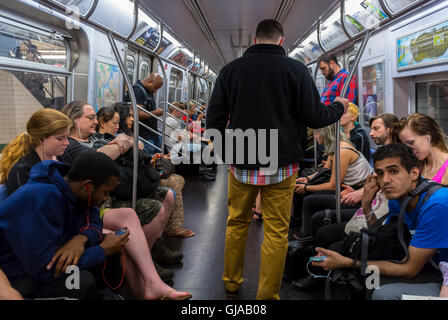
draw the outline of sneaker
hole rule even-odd
[[[154,261],[154,265],[159,276],[165,283],[168,282],[170,282],[174,276],[174,272],[172,270],[161,267],[160,265],[155,262]]]
[[[159,263],[164,264],[176,264],[180,263],[183,257],[182,253],[178,251],[173,251],[166,246],[161,238],[158,238],[155,242],[151,250],[151,254],[153,259]]]

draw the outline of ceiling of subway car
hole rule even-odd
[[[172,29],[175,33],[204,59],[215,71],[219,71],[222,66],[236,58],[245,51],[248,45],[252,44],[257,24],[263,19],[274,18],[283,24],[285,35],[285,50],[293,45],[300,36],[333,4],[336,0],[138,0],[142,5],[150,10]]]

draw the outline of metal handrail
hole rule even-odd
[[[189,100],[197,105],[202,106],[203,104],[198,102],[198,101],[191,99]]]
[[[174,108],[180,112],[186,115],[187,116],[189,115],[184,111],[180,109],[174,105],[168,102],[166,102],[168,105]]]
[[[336,125],[336,140],[335,157],[336,179],[336,210],[337,222],[340,223],[341,221],[341,205],[340,201],[341,195],[340,166],[340,120],[338,120],[335,125]],[[345,81],[343,88],[342,88],[340,96],[344,97],[350,85],[350,83],[358,66],[359,62],[364,51],[371,34],[373,27],[365,32],[365,37],[356,55],[355,61],[353,67]]]
[[[174,119],[182,124],[185,124],[186,126],[186,122],[183,122],[185,121],[179,119],[175,117],[169,113],[166,115]],[[174,129],[178,129],[173,127],[167,123],[165,124],[167,125]]]
[[[314,149],[314,170],[317,170],[318,166],[317,159],[317,141],[314,134],[314,129],[313,131]],[[316,65],[316,67],[314,71],[313,77],[314,83],[316,83],[317,75],[319,69],[319,65]]]
[[[131,90],[132,86],[130,81],[127,76],[126,69],[124,65],[114,39],[111,30],[107,34],[107,35],[115,57],[118,63],[121,72],[128,88],[129,88],[128,92],[130,97],[135,120],[134,123],[134,146],[138,146],[139,130],[138,122],[139,123],[137,108],[135,93]],[[137,186],[138,164],[138,147],[133,147],[133,172],[132,195],[132,207],[135,211],[136,206],[137,196]]]
[[[147,140],[143,139],[145,138],[139,137],[139,141],[140,140],[152,146],[159,151],[161,151],[161,148],[158,147],[152,143]]]
[[[158,131],[150,127],[143,123],[144,122],[139,121],[139,124],[146,129],[152,132],[157,135],[162,136],[162,135],[163,134]]]

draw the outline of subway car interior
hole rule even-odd
[[[104,229],[117,230],[117,225],[106,227],[107,211],[126,207],[136,211],[142,225],[139,230],[149,241],[142,248],[148,251],[143,255],[126,252],[127,270],[123,270],[123,260],[117,264],[117,283],[106,283],[102,298],[132,300],[136,299],[189,298],[195,300],[260,299],[261,269],[268,222],[257,202],[245,215],[251,219],[248,232],[241,240],[246,242],[240,287],[234,292],[223,284],[226,246],[226,228],[229,221],[229,177],[233,173],[226,164],[209,165],[188,156],[214,144],[202,135],[208,120],[208,105],[213,106],[216,91],[226,92],[227,88],[216,88],[223,67],[242,56],[253,46],[258,22],[272,18],[283,26],[285,55],[296,65],[304,66],[319,95],[324,96],[336,73],[342,70],[349,78],[343,89],[354,92],[350,101],[356,109],[355,125],[368,144],[366,153],[357,150],[358,158],[363,153],[370,165],[370,173],[374,172],[372,155],[383,143],[371,130],[382,114],[391,114],[400,119],[416,113],[430,116],[445,134],[448,129],[448,0],[226,0],[12,0],[0,2],[0,152],[4,158],[11,154],[10,143],[29,128],[31,117],[41,109],[58,110],[76,122],[68,135],[68,143],[84,144],[79,125],[65,110],[75,100],[93,110],[90,120],[100,127],[111,119],[104,118],[109,109],[121,117],[117,104],[135,117],[126,128],[128,142],[150,153],[160,175],[160,187],[174,192],[173,200],[166,206],[167,195],[156,201],[165,211],[177,211],[177,217],[165,218],[174,228],[161,230],[156,241],[148,236],[139,209],[146,212],[139,204],[137,185],[141,175],[138,148],[126,148],[133,157],[128,201],[115,206],[114,196],[101,206]],[[272,300],[372,299],[372,293],[354,294],[349,279],[344,284],[330,283],[327,272],[307,262],[317,254],[304,226],[311,217],[305,196],[298,202],[296,188],[289,218],[288,243],[280,286]],[[303,141],[295,142],[302,145],[303,155],[295,172],[307,183],[308,177],[322,167],[321,162],[326,155],[314,130],[309,127]],[[336,223],[352,221],[361,206],[362,191],[351,207],[350,217],[341,220],[341,198],[347,195],[338,164],[344,157],[335,151],[336,185],[331,191],[333,204],[327,209],[336,209]],[[2,211],[16,194],[6,190],[6,180],[14,178],[0,167],[1,198],[0,207],[0,236],[7,241],[0,246],[9,246],[6,218]],[[145,282],[146,278],[138,263],[149,263],[170,291],[144,293],[137,282]],[[448,296],[441,295],[443,268],[428,258],[438,273],[436,294],[414,291],[401,296],[441,299]],[[195,138],[175,155],[170,135],[177,127]],[[0,267],[23,299],[39,299],[19,289],[0,249]],[[157,167],[167,153],[173,159],[189,159]],[[344,125],[341,117],[340,130],[336,130],[336,141],[345,141]],[[423,175],[432,170],[437,171],[435,160],[420,170]],[[149,109],[138,100],[151,100],[153,109]],[[112,146],[121,133],[104,143]],[[333,74],[326,74],[322,64],[330,66]],[[283,266],[282,259],[268,262]],[[117,119],[114,125],[121,128],[122,119]],[[322,56],[337,58],[327,63]],[[160,248],[157,255],[151,253],[156,245]],[[167,179],[163,178],[164,170],[170,171]],[[139,276],[131,275],[132,267]]]

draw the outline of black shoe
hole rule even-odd
[[[226,293],[227,300],[236,300],[238,295],[239,291],[238,289],[234,291],[231,291],[227,289],[225,289],[225,293]]]
[[[159,263],[164,264],[176,264],[180,263],[183,257],[182,253],[178,251],[173,251],[166,246],[161,238],[158,238],[155,242],[151,250],[151,255],[153,259]]]
[[[202,180],[207,181],[216,181],[216,174],[210,173],[206,171],[203,171],[202,173],[201,171],[199,175]]]
[[[324,278],[316,278],[310,275],[295,280],[291,282],[291,287],[295,290],[307,290],[316,288],[316,286],[323,282],[319,281],[323,279]]]
[[[159,276],[165,283],[170,282],[174,276],[174,272],[172,270],[161,267],[160,265],[155,262],[154,261],[154,265]]]

